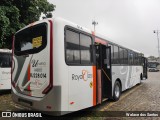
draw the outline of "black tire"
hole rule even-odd
[[[119,82],[120,81],[116,81],[114,85],[113,98],[112,97],[113,101],[118,101],[121,95],[121,86]]]

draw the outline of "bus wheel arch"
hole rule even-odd
[[[112,96],[113,101],[118,101],[121,95],[122,89],[122,84],[120,79],[119,78],[115,81],[113,91],[113,98]]]

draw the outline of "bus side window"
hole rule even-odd
[[[114,45],[114,55],[113,64],[119,64],[119,47]]]
[[[84,34],[83,34],[78,31],[76,31],[68,29],[65,32],[65,40],[66,38],[65,44],[66,56],[65,54],[66,63],[69,64],[77,64],[75,65],[79,64],[79,65],[83,64],[87,65],[92,63],[93,62],[92,55],[93,52],[92,47],[93,47],[92,44],[92,40],[91,36]]]
[[[131,51],[130,50],[128,54],[129,56],[129,65],[133,65],[134,63],[134,53]]]
[[[84,64],[91,63],[91,54],[90,45],[92,48],[91,44],[92,45],[91,37],[88,36],[83,34],[80,34],[80,49],[81,63]]]
[[[79,39],[79,34],[75,32],[68,30],[66,30],[66,62],[69,63],[74,63],[72,64],[79,63],[80,65],[80,54]]]
[[[119,60],[120,64],[124,64],[124,53],[123,55],[124,49],[123,48],[119,48]]]
[[[139,54],[135,53],[135,64],[138,65],[139,63],[138,59],[138,55]]]
[[[108,46],[111,46],[111,64],[113,64],[114,53],[113,46],[112,44],[108,44]]]
[[[128,50],[126,49],[124,49],[124,64],[128,65]]]

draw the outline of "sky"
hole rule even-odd
[[[98,25],[96,27],[96,32],[101,34],[128,48],[142,52],[146,56],[158,56],[158,44],[157,35],[152,31],[155,30],[160,30],[160,0],[47,0],[52,4],[56,5],[56,9],[53,13],[53,17],[61,17],[79,25],[87,28],[93,30],[92,20],[98,21]]]

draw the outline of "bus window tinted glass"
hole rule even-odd
[[[114,46],[114,59],[113,63],[116,64],[120,63],[119,62],[119,51],[118,46]]]
[[[135,65],[138,65],[139,61],[138,60],[138,54],[136,52],[135,55],[134,61]]]
[[[66,59],[67,63],[80,63],[80,54],[79,39],[79,34],[75,32],[68,30],[66,30]]]
[[[124,62],[124,58],[123,60],[124,56],[124,53],[123,55],[124,50],[121,48],[119,48],[119,54],[120,60],[120,64],[123,64]]]
[[[124,64],[128,64],[128,50],[124,49]]]
[[[15,48],[15,53],[20,54],[29,54],[36,53],[43,49],[46,45],[47,41],[47,27],[46,23],[41,23],[43,24],[39,24],[32,27],[27,28],[19,32],[15,35],[15,44],[14,42]]]
[[[132,65],[133,65],[133,58],[134,56],[132,51],[129,51],[128,55],[129,57],[129,64]]]
[[[5,53],[0,53],[0,67],[2,68],[6,68],[11,67],[11,54]]]
[[[113,51],[113,45],[112,44],[108,44],[108,46],[111,46],[111,63],[113,63],[114,52]]]
[[[80,42],[81,56],[81,63],[90,63],[91,61],[91,53],[90,48],[91,50],[90,46],[91,48],[91,37],[81,34],[80,35]]]
[[[140,54],[138,54],[139,64],[140,65],[142,65],[142,55]]]

